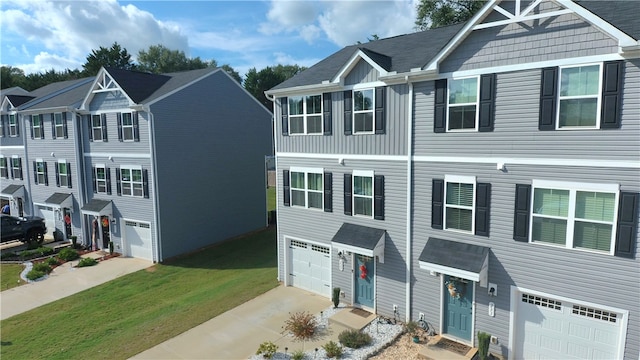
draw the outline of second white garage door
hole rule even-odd
[[[131,257],[140,258],[148,260],[153,260],[153,255],[150,224],[146,223],[131,221],[125,221],[125,226],[124,239],[126,255]]]
[[[290,265],[289,269],[290,283],[292,286],[297,287],[327,296],[331,296],[330,272],[331,260],[329,247],[312,244],[296,240],[290,240],[289,252]]]
[[[526,293],[521,293],[519,297],[516,318],[516,346],[515,359],[617,359],[622,357],[619,350],[623,314],[613,311],[605,310],[597,306],[589,306],[568,301]]]

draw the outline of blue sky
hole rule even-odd
[[[219,65],[229,64],[243,76],[252,67],[259,69],[278,64],[294,64],[310,66],[346,45],[363,42],[374,33],[382,38],[413,32],[417,0],[404,0],[284,1],[269,0],[257,1],[135,1],[113,0],[88,1],[2,0],[0,4],[0,64],[22,68],[26,73],[81,68],[91,50],[110,46],[116,41],[135,58],[139,51],[159,43],[171,49],[184,51],[189,57],[199,57],[204,60],[215,59]]]

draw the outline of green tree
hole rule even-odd
[[[160,44],[151,46],[146,50],[141,50],[138,54],[138,62],[140,70],[155,73],[167,73],[206,68],[210,66],[217,66],[215,60],[208,62],[203,61],[198,57],[189,59],[182,50],[172,50]]]
[[[225,64],[220,67],[224,70],[239,83],[241,84],[242,82],[242,78],[238,72],[229,65],[227,64]]]
[[[21,87],[26,90],[25,85],[25,75],[23,70],[19,68],[10,66],[1,66],[0,71],[0,85],[1,89],[5,89],[13,87]]]
[[[477,11],[483,7],[486,1],[472,0],[421,0],[417,6],[417,18],[415,22],[416,29],[421,30],[431,29],[454,24],[466,21],[475,15]]]
[[[87,60],[85,64],[82,65],[83,69],[83,76],[92,76],[96,75],[101,67],[111,67],[120,69],[131,70],[136,68],[135,64],[132,62],[130,54],[115,41],[114,44],[109,48],[100,47],[98,50],[93,49],[91,54],[87,56]]]
[[[29,74],[25,78],[24,89],[30,91],[52,83],[69,80],[78,79],[84,76],[78,69],[73,70],[67,69],[64,71],[58,72],[53,69],[51,69],[43,73],[42,72]]]
[[[264,106],[273,111],[273,103],[265,97],[264,91],[268,90],[306,69],[307,68],[296,65],[278,65],[274,67],[267,67],[259,71],[252,67],[245,75],[244,85],[245,89],[261,102]]]

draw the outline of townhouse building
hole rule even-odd
[[[22,179],[11,176],[13,183],[3,186],[2,196],[11,199],[10,193],[18,185],[24,190],[24,214],[44,217],[51,236],[77,236],[78,242],[96,249],[114,250],[125,255],[158,262],[265,226],[267,222],[265,158],[271,152],[271,114],[223,70],[211,68],[167,74],[154,74],[103,67],[95,77],[54,85],[62,89],[54,92],[39,89],[29,94],[28,101],[6,107],[7,123],[14,114],[22,132],[2,139],[0,150],[5,158],[16,157],[8,152],[22,149]],[[3,104],[10,100],[12,96],[6,95]],[[13,145],[4,140],[13,141],[22,145]]]
[[[266,93],[275,100],[275,138],[278,193],[278,276],[286,285],[299,287],[330,297],[332,288],[340,287],[343,302],[380,314],[408,320],[425,319],[436,332],[461,343],[477,346],[477,331],[493,335],[490,350],[507,358],[638,358],[640,350],[640,262],[637,258],[640,178],[640,22],[635,15],[632,1],[490,1],[466,23],[346,47]]]

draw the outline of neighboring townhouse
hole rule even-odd
[[[404,320],[424,318],[438,334],[476,347],[479,330],[493,335],[490,351],[509,358],[640,358],[640,261],[637,257],[640,177],[640,28],[633,1],[537,1],[491,1],[467,23],[347,47],[267,92],[275,100],[275,135],[278,193],[278,278],[287,285],[303,288],[330,297],[332,287],[341,287],[342,301],[389,317],[395,314]]]
[[[6,187],[23,187],[28,209],[25,213],[45,217],[51,236],[56,229],[64,239],[75,234],[79,243],[108,251],[111,245],[116,252],[157,262],[245,233],[262,228],[267,225],[265,157],[271,154],[271,113],[224,71],[211,68],[160,75],[124,70],[102,68],[96,77],[65,83],[64,90],[33,97],[16,108],[20,126],[20,145],[23,180]],[[13,148],[3,145],[2,155]],[[9,115],[16,109],[8,107]]]

